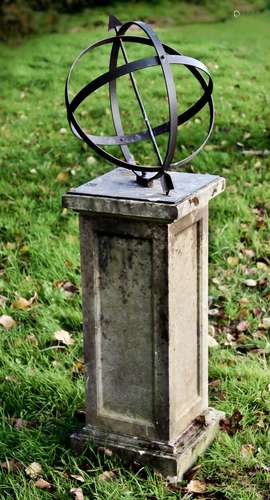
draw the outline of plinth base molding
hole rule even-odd
[[[165,476],[171,482],[176,482],[182,480],[184,474],[196,461],[199,455],[203,453],[213,440],[218,430],[220,420],[224,417],[223,413],[212,408],[208,408],[204,413],[194,420],[180,436],[173,442],[164,442],[144,439],[133,436],[115,433],[98,428],[91,425],[87,425],[79,432],[72,434],[71,439],[72,448],[77,452],[82,452],[89,444],[108,449],[114,454],[118,456],[125,462],[136,462],[142,465],[149,465]]]

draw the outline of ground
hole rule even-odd
[[[2,409],[0,437],[0,497],[24,500],[52,498],[61,500],[71,498],[70,488],[81,487],[87,499],[142,499],[193,498],[185,489],[189,479],[172,489],[155,472],[126,469],[101,451],[93,450],[84,456],[75,457],[69,446],[69,433],[82,425],[84,403],[82,349],[82,323],[77,215],[61,209],[61,195],[69,189],[111,168],[75,139],[68,130],[63,99],[64,83],[68,67],[78,51],[96,39],[104,37],[104,28],[90,31],[73,29],[66,33],[36,36],[15,47],[1,46],[1,132],[0,136],[1,194],[1,247],[0,276],[1,314],[12,317],[17,323],[0,325],[0,374]],[[226,192],[211,202],[209,268],[210,333],[214,335],[219,347],[210,350],[210,404],[230,415],[216,440],[199,462],[196,478],[205,490],[203,498],[250,500],[269,498],[269,471],[270,461],[269,438],[270,389],[269,344],[270,253],[269,248],[270,212],[269,99],[269,13],[233,16],[229,22],[165,28],[159,23],[156,28],[160,38],[184,53],[200,59],[210,67],[215,82],[216,128],[209,144],[187,170],[222,175],[228,180]],[[152,98],[150,114],[154,124],[167,114],[159,71],[152,70],[143,89],[145,99]],[[92,99],[79,116],[95,131],[110,126],[106,91],[101,88],[99,96],[105,101]],[[179,155],[184,154],[200,140],[202,126],[206,124],[206,111],[190,126],[183,127],[179,141]],[[180,110],[192,99],[192,85],[182,69],[176,76]],[[126,126],[138,126],[139,117],[125,105],[133,98],[123,85],[120,90]],[[40,464],[43,472],[36,472],[52,485],[53,489],[40,489],[25,470],[33,462]],[[105,52],[93,59],[92,75],[105,70],[107,57]],[[138,154],[145,153],[151,162],[151,148],[146,145]],[[66,330],[70,335],[57,340],[55,332]],[[88,78],[89,70],[82,65],[81,78]],[[113,471],[106,481],[101,474],[105,471]]]

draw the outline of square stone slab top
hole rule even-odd
[[[98,177],[91,181],[71,190],[63,196],[63,206],[69,208],[92,215],[102,214],[117,217],[126,217],[134,219],[148,219],[163,222],[171,222],[207,205],[208,201],[223,191],[225,187],[225,178],[208,174],[202,174],[170,172],[171,177],[175,188],[166,196],[162,191],[160,180],[153,181],[153,187],[142,187],[137,183],[134,173],[123,168],[116,168],[111,171]]]

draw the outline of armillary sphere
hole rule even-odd
[[[167,171],[180,167],[188,163],[199,153],[206,143],[212,131],[214,122],[214,106],[212,97],[213,83],[208,68],[198,60],[184,55],[160,41],[156,34],[149,25],[141,21],[131,21],[123,24],[114,16],[109,17],[109,30],[114,29],[116,35],[97,42],[83,50],[74,61],[71,67],[66,81],[65,92],[65,98],[68,120],[72,131],[77,138],[84,141],[98,154],[114,164],[131,170],[135,173],[137,181],[140,185],[148,187],[154,179],[160,179],[164,193],[168,195],[173,186],[171,178]],[[160,66],[165,82],[169,112],[169,121],[162,123],[156,127],[152,127],[147,115],[134,75],[136,71],[155,66]],[[81,127],[75,115],[76,111],[81,103],[104,84],[108,84],[112,118],[115,130],[115,136],[91,135]],[[111,44],[109,67],[108,71],[88,83],[71,100],[69,96],[69,84],[72,71],[79,60],[88,53],[106,44]],[[208,102],[209,109],[209,125],[206,137],[199,147],[188,156],[178,161],[174,160],[178,127],[196,115]],[[117,95],[117,79],[128,74],[145,124],[145,130],[130,134],[124,132]],[[185,66],[200,83],[203,93],[199,99],[184,112],[177,114],[177,98],[174,80],[171,68],[171,64],[180,64]],[[157,165],[153,166],[138,164],[129,150],[129,145],[150,138],[157,158]],[[154,47],[155,55],[135,60],[129,62],[124,42],[140,44]],[[167,149],[163,159],[155,138],[164,133],[168,133]],[[116,146],[120,146],[124,159],[116,157],[104,150],[101,146]],[[134,26],[141,29],[143,36],[136,36],[127,34],[128,30]],[[117,66],[119,51],[122,52],[125,64]]]

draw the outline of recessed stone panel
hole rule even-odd
[[[97,319],[97,367],[98,371],[97,384],[97,395],[98,415],[136,423],[153,422],[153,327],[152,304],[152,241],[147,239],[100,233],[96,233],[98,264],[97,268],[96,291],[98,295],[99,313]]]

